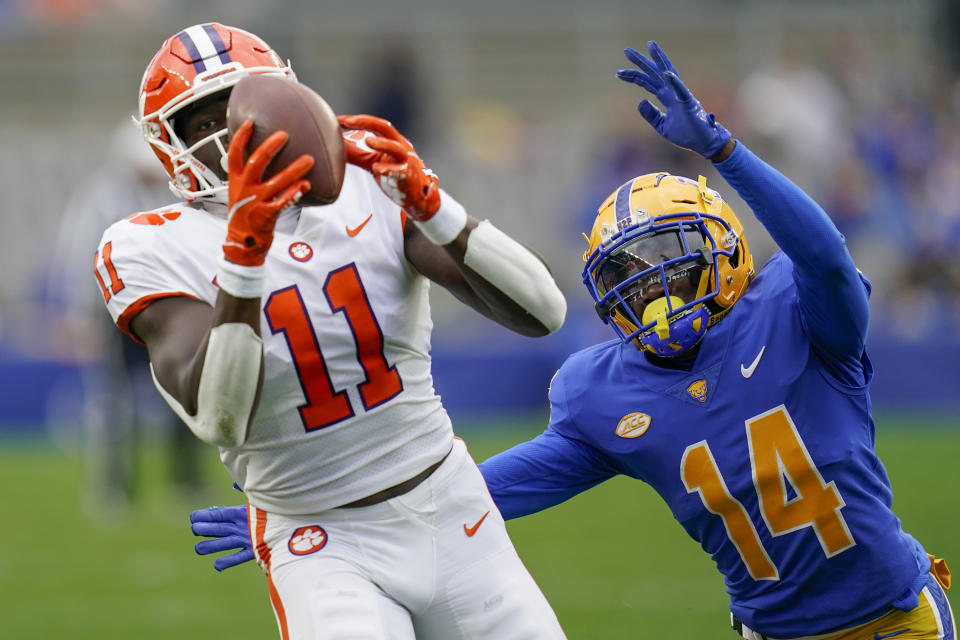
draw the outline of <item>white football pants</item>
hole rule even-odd
[[[288,517],[250,508],[250,529],[258,562],[267,574],[271,599],[283,640],[446,640],[483,638],[499,640],[552,639],[565,637],[549,604],[514,550],[502,518],[463,442],[457,438],[449,456],[433,474],[408,493],[372,506],[334,509],[306,516]]]

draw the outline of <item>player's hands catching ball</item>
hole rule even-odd
[[[649,122],[660,135],[677,146],[694,151],[708,159],[716,159],[731,138],[731,134],[717,122],[713,113],[707,113],[699,102],[684,85],[672,63],[656,42],[651,41],[647,43],[650,59],[631,47],[626,48],[624,52],[627,58],[640,69],[622,69],[617,71],[617,75],[621,80],[639,85],[656,96],[667,111],[662,112],[647,100],[639,102],[638,109],[643,118]]]
[[[315,160],[305,153],[267,180],[262,181],[265,169],[287,141],[288,135],[282,131],[276,131],[251,153],[249,159],[244,163],[244,156],[253,131],[253,122],[247,119],[237,130],[231,141],[228,152],[229,218],[227,236],[223,249],[226,259],[235,264],[253,267],[263,265],[272,241],[276,220],[283,209],[300,198],[310,187],[310,183],[303,178],[313,166]]]
[[[369,134],[357,134],[348,130],[344,135],[348,162],[362,167],[373,174],[382,190],[413,219],[419,222],[426,222],[435,214],[440,205],[440,192],[437,176],[426,167],[410,142],[385,119],[368,115],[344,115],[337,118],[342,127],[352,130],[363,130]]]
[[[380,162],[388,162],[393,158],[385,153],[372,148],[367,143],[378,136],[374,132],[363,129],[342,129],[342,136],[346,151],[348,162],[371,172],[374,164]],[[338,116],[338,122],[344,118],[353,116]]]

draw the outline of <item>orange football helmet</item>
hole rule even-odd
[[[296,78],[289,64],[285,63],[262,39],[244,30],[215,23],[205,23],[189,27],[167,39],[146,68],[141,82],[139,96],[139,117],[134,119],[171,178],[170,187],[174,194],[187,200],[203,198],[227,204],[226,182],[207,166],[194,157],[194,152],[204,145],[215,144],[219,149],[225,171],[227,129],[223,128],[188,147],[175,131],[173,121],[176,114],[186,107],[217,92],[229,90],[244,77],[255,74],[275,74]]]
[[[744,293],[754,273],[753,260],[744,236],[742,223],[718,193],[708,188],[704,176],[697,181],[664,173],[656,173],[633,178],[613,192],[600,207],[588,239],[583,280],[595,301],[598,314],[625,342],[633,340],[638,347],[661,356],[677,355],[695,346],[709,327],[718,322]]]

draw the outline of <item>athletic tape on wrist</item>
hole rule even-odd
[[[156,377],[151,363],[151,374],[156,387],[165,401],[198,438],[207,443],[223,447],[235,447],[244,443],[248,435],[248,424],[256,395],[262,360],[262,341],[250,325],[243,323],[224,323],[213,328],[210,332],[197,393],[197,410],[195,415],[190,415],[177,400],[165,390]]]
[[[231,262],[222,255],[219,262],[219,268],[217,276],[217,283],[220,289],[236,298],[255,298],[262,297],[265,292],[266,284],[266,265],[252,266],[239,265]]]
[[[565,320],[566,301],[549,271],[540,259],[518,242],[485,220],[470,232],[463,263],[497,288],[533,316],[551,333],[559,329]]]
[[[465,227],[467,222],[467,215],[463,206],[450,197],[443,197],[446,195],[441,192],[441,203],[439,208],[433,216],[424,222],[415,221],[418,227],[431,242],[438,245],[446,245],[453,241]]]

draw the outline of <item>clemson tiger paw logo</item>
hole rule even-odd
[[[288,549],[292,554],[301,556],[313,553],[323,548],[327,541],[327,535],[323,528],[317,525],[311,525],[296,529],[293,533],[288,543]]]
[[[288,251],[291,257],[300,262],[307,262],[313,255],[313,251],[310,245],[304,242],[294,242],[289,247]]]

